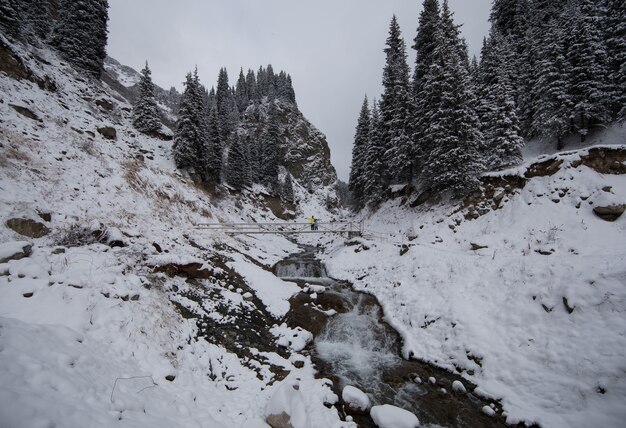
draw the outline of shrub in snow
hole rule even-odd
[[[414,428],[420,425],[418,418],[412,413],[403,409],[389,405],[381,405],[371,407],[370,415],[375,424],[380,428]]]

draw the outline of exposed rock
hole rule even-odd
[[[39,238],[47,235],[50,233],[50,229],[44,225],[44,224],[31,219],[17,218],[13,218],[6,221],[6,226],[14,231],[19,234],[25,236],[32,238]]]
[[[13,104],[9,104],[15,111],[24,116],[30,119],[42,122],[42,120],[33,111],[26,107]]]
[[[104,138],[112,140],[116,140],[117,137],[115,128],[106,126],[108,127],[105,127],[97,128],[98,133],[100,133]]]
[[[626,149],[622,148],[597,147],[589,150],[588,155],[584,156],[583,155],[579,161],[572,162],[572,167],[576,168],[582,164],[602,174],[626,174]]]
[[[567,298],[565,297],[563,297],[563,303],[565,307],[565,308],[569,315],[570,314],[574,312],[575,307],[570,306]]]
[[[546,176],[551,176],[555,174],[559,169],[564,160],[560,159],[548,159],[548,160],[541,162],[536,163],[531,165],[527,170],[524,175],[527,178]]]
[[[281,414],[275,415],[269,415],[266,420],[267,424],[274,428],[294,428],[290,422],[290,417],[287,413],[283,412]]]
[[[164,377],[166,378],[165,379],[171,382],[175,380],[176,377],[173,375],[168,375]]]
[[[48,76],[41,77],[37,76],[32,72],[15,52],[0,39],[0,72],[4,72],[10,77],[17,80],[25,79],[34,82],[42,89],[47,91],[54,92],[57,90],[56,85]]]
[[[476,251],[481,249],[488,248],[488,246],[486,246],[474,243],[470,243],[471,246],[471,250]]]
[[[52,216],[50,212],[44,212],[38,211],[37,214],[41,219],[47,222],[50,222],[52,218]]]
[[[600,206],[593,207],[593,211],[597,216],[606,221],[614,221],[618,219],[622,215],[626,209],[626,204],[610,204],[612,205]]]
[[[29,256],[32,252],[32,246],[29,242],[23,241],[16,242],[11,242],[0,244],[0,263],[5,263],[11,260],[18,260]]]
[[[96,105],[97,105],[104,110],[108,111],[112,111],[114,107],[114,104],[110,101],[106,99],[102,98],[95,101]]]
[[[209,270],[200,268],[204,265],[200,263],[177,264],[175,263],[170,263],[164,265],[158,266],[154,268],[154,272],[165,272],[168,276],[172,277],[177,276],[182,276],[190,278],[196,278],[205,279],[210,278],[211,274]]]
[[[173,140],[173,136],[169,134],[159,131],[146,131],[148,132],[143,132],[144,134],[157,139],[164,141],[169,141]]]

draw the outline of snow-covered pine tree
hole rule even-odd
[[[453,196],[461,197],[477,187],[479,183],[478,176],[484,167],[478,150],[482,137],[478,127],[478,121],[472,105],[472,95],[469,90],[469,79],[468,70],[462,57],[457,32],[447,0],[443,1],[441,25],[435,33],[435,48],[433,54],[433,62],[426,76],[425,90],[426,102],[434,108],[427,113],[428,127],[424,137],[426,145],[431,149],[421,177],[422,184],[433,191],[438,192],[452,191]]]
[[[228,159],[226,167],[226,180],[229,185],[234,188],[240,190],[250,185],[250,168],[247,150],[245,146],[245,142],[235,133],[233,136],[233,141],[228,152]]]
[[[607,55],[605,41],[602,32],[603,24],[596,0],[578,0],[568,7],[567,19],[568,27],[566,42],[567,49],[566,54],[569,71],[569,86],[572,109],[570,116],[576,132],[580,135],[583,142],[591,127],[608,123],[610,119],[609,104],[609,73],[607,63]]]
[[[384,161],[387,182],[409,182],[412,178],[412,146],[408,126],[411,115],[410,96],[409,69],[407,62],[406,49],[395,14],[391,21],[385,50],[386,62],[383,72],[383,93],[381,98],[380,109],[382,120],[382,136],[385,147]]]
[[[237,110],[241,113],[243,113],[247,107],[250,99],[249,97],[248,90],[245,77],[243,73],[243,69],[240,69],[240,72],[236,86],[235,93],[235,97],[237,106]]]
[[[372,104],[370,126],[370,132],[367,141],[363,170],[365,174],[363,178],[363,204],[370,203],[377,206],[385,197],[384,190],[385,188],[384,183],[383,170],[384,166],[382,161],[385,149],[383,144],[381,128],[382,126],[382,121],[377,101],[375,99]]]
[[[232,96],[228,81],[228,76],[226,68],[221,68],[219,72],[216,93],[216,104],[220,136],[222,141],[226,141],[233,130],[231,121],[232,115]]]
[[[422,141],[425,130],[420,127],[420,125],[427,125],[421,121],[426,111],[431,108],[424,103],[423,93],[426,75],[433,61],[433,56],[435,32],[440,24],[440,8],[438,0],[424,0],[422,11],[419,17],[417,31],[412,48],[416,51],[416,57],[413,78],[412,108],[411,127],[410,131],[412,143],[411,156],[413,162],[414,176],[419,176],[420,172],[427,154],[423,153]]]
[[[250,168],[250,175],[251,183],[260,183],[260,173],[261,167],[260,162],[261,152],[261,148],[260,144],[258,140],[252,138],[248,135],[246,136],[245,145],[247,150]]]
[[[26,2],[28,6],[26,9],[25,20],[28,27],[28,31],[39,40],[44,41],[50,33],[52,20],[51,11],[52,4],[51,0],[31,0]]]
[[[2,29],[4,33],[13,37],[17,37],[21,34],[23,25],[23,14],[24,0],[0,0],[0,29]]]
[[[291,175],[288,171],[283,182],[281,188],[281,197],[285,202],[290,203],[295,203],[295,198],[293,184],[293,180]]]
[[[271,64],[268,64],[266,71],[266,91],[267,91],[265,95],[271,100],[275,99],[277,95],[276,80],[276,76],[274,72]]]
[[[181,169],[198,168],[198,153],[201,146],[198,125],[196,118],[197,114],[193,92],[195,91],[194,85],[194,79],[191,73],[186,74],[185,88],[180,99],[178,119],[173,141],[173,150],[174,160],[177,168]]]
[[[246,76],[246,89],[249,99],[252,101],[258,100],[258,93],[257,88],[256,77],[253,70],[248,69]]]
[[[274,192],[277,190],[278,178],[279,136],[278,117],[278,113],[275,101],[270,101],[267,116],[267,121],[265,130],[262,136],[260,151],[259,162],[260,167],[259,174],[260,183],[267,187],[270,192]]]
[[[370,111],[367,96],[365,96],[357,123],[352,152],[352,157],[351,168],[349,178],[349,188],[352,193],[355,204],[358,208],[362,207],[365,203],[364,183],[367,178],[366,161],[370,135]]]
[[[530,132],[531,136],[541,135],[554,138],[556,142],[557,149],[563,149],[563,139],[568,135],[570,124],[570,114],[572,107],[572,102],[569,96],[569,65],[566,58],[564,27],[560,25],[554,25],[556,19],[550,21],[553,25],[545,25],[543,33],[535,51],[536,58],[535,63],[536,76],[533,83],[532,94],[533,103],[532,108],[533,114]]]
[[[145,66],[141,71],[141,77],[139,83],[139,96],[133,107],[133,125],[138,131],[146,133],[159,131],[161,127],[159,116],[158,108],[154,94],[154,87],[151,76],[151,73],[147,61]]]
[[[219,120],[218,116],[217,107],[213,107],[209,112],[207,126],[207,143],[206,145],[207,161],[205,165],[207,181],[216,184],[221,183],[221,179],[223,166],[223,162],[224,144],[220,134]]]
[[[612,118],[622,120],[626,119],[626,8],[624,4],[624,0],[604,0],[605,19],[604,20],[604,33],[606,42],[608,61],[608,65],[610,88],[610,102]]]
[[[76,1],[72,0],[60,0],[59,5],[58,19],[52,32],[51,43],[65,59],[73,65],[86,72],[94,78],[99,78],[103,68],[103,63],[106,56],[108,9],[108,4],[107,0]]]

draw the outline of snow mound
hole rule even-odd
[[[371,408],[370,415],[376,425],[380,428],[417,428],[420,424],[418,418],[412,413],[403,409],[390,405],[385,404],[385,405],[374,406]]]
[[[342,394],[342,398],[344,402],[354,409],[367,410],[370,406],[370,401],[368,396],[363,392],[357,388],[349,385],[344,387]]]

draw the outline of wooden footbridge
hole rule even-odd
[[[196,228],[233,235],[240,234],[280,234],[284,235],[303,234],[326,234],[330,233],[339,234],[346,234],[350,237],[363,235],[364,229],[363,222],[315,222],[315,229],[310,222],[304,223],[290,222],[252,223],[202,223],[196,224]]]

